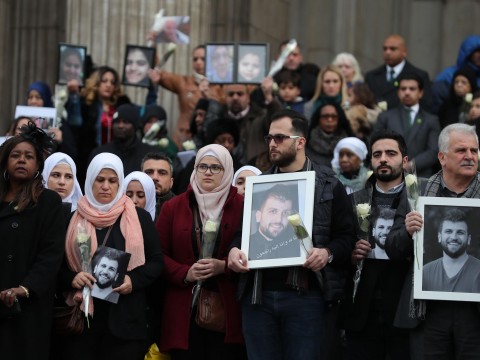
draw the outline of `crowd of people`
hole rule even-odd
[[[12,120],[0,152],[0,312],[0,348],[4,359],[144,359],[224,359],[480,359],[480,312],[475,301],[414,300],[412,280],[414,271],[416,235],[427,221],[407,200],[406,174],[412,173],[426,181],[421,194],[433,197],[480,198],[478,163],[480,108],[480,36],[470,36],[461,44],[457,64],[430,81],[428,74],[407,61],[407,45],[400,35],[389,35],[383,43],[383,64],[364,74],[353,54],[341,53],[328,65],[305,64],[299,45],[290,52],[280,70],[272,76],[257,78],[258,67],[250,64],[256,54],[242,53],[242,73],[249,83],[230,83],[223,80],[233,70],[227,67],[220,83],[208,83],[205,66],[205,45],[196,46],[192,53],[193,75],[181,75],[148,68],[139,48],[131,51],[129,82],[150,84],[145,105],[134,104],[122,91],[117,70],[105,65],[90,69],[83,85],[65,69],[68,97],[59,127],[42,130],[36,118],[22,117]],[[467,210],[452,205],[437,219],[438,239],[443,256],[424,265],[423,291],[480,293],[480,253]],[[307,250],[303,266],[249,267],[249,262],[297,257],[301,250],[287,219],[300,208],[298,194],[285,184],[273,184],[258,195],[245,188],[249,177],[314,171],[313,220],[309,233],[313,247]],[[156,101],[156,91],[171,91],[177,95],[180,112],[177,134],[167,134],[167,113]],[[54,107],[49,86],[39,81],[31,83],[24,99],[27,106]],[[59,308],[79,309],[82,330],[65,334],[55,319]],[[358,224],[353,198],[366,189],[371,192],[367,231]],[[220,327],[211,328],[200,314],[205,305],[209,315],[220,313]],[[242,245],[246,220],[249,225],[249,252]],[[227,57],[220,45],[211,55],[216,61]],[[244,213],[244,195],[252,197],[252,210]],[[214,295],[221,305],[207,300]],[[88,242],[88,252],[80,250]]]

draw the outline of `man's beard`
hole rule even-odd
[[[382,244],[379,238],[378,240],[375,236],[375,242],[376,244],[380,249],[385,250],[385,243]]]
[[[270,154],[270,159],[273,164],[281,168],[286,167],[293,163],[295,161],[296,157],[295,142],[294,142],[291,147],[287,149],[284,153],[280,154],[277,153],[278,158],[274,160]]]
[[[99,280],[100,278],[100,273],[97,278],[97,280],[96,284],[100,289],[104,289],[109,287],[114,283],[114,279],[110,279],[104,283],[103,283]]]
[[[459,257],[465,253],[466,251],[467,246],[465,245],[460,246],[455,252],[450,251],[447,244],[447,246],[442,246],[444,253],[450,257],[455,259]]]
[[[401,177],[402,175],[403,168],[401,166],[400,169],[392,167],[393,166],[387,165],[381,165],[375,169],[375,174],[377,179],[384,182],[389,182],[397,179]],[[383,166],[390,169],[390,173],[381,173],[378,169]]]

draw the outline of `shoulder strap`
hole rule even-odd
[[[108,230],[103,241],[101,246],[104,247],[107,240],[111,232],[113,225],[111,225]]]
[[[199,255],[201,251],[201,230],[200,228],[198,219],[199,215],[197,206],[194,206],[193,209],[193,213],[195,229],[196,239],[198,250]]]

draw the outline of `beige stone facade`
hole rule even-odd
[[[85,45],[97,65],[109,65],[120,71],[124,60],[125,44],[146,45],[145,37],[155,14],[161,8],[165,8],[165,15],[189,15],[191,19],[191,45],[179,46],[174,57],[166,65],[167,70],[188,75],[191,70],[190,52],[196,44],[212,41],[270,42],[271,56],[275,56],[280,41],[294,36],[302,45],[305,60],[322,66],[330,62],[337,53],[343,51],[352,52],[360,62],[363,72],[381,64],[381,50],[383,39],[391,33],[399,33],[406,38],[411,61],[434,76],[443,68],[454,63],[459,45],[464,37],[471,34],[480,34],[480,2],[473,0],[211,0],[0,0],[0,109],[1,113],[0,128],[4,132],[13,116],[15,105],[24,103],[27,84],[37,80],[45,81],[53,88],[56,80],[57,44],[61,42]],[[168,92],[159,90],[159,101],[166,109],[171,121],[171,129],[178,114],[176,97]],[[147,90],[128,88],[125,92],[138,104],[144,103]],[[163,45],[158,47],[160,53],[164,50]]]

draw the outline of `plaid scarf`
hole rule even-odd
[[[424,196],[437,197],[443,185],[442,182],[443,169],[430,178],[427,183]],[[480,174],[478,171],[476,175],[467,189],[461,196],[463,198],[480,198]]]

